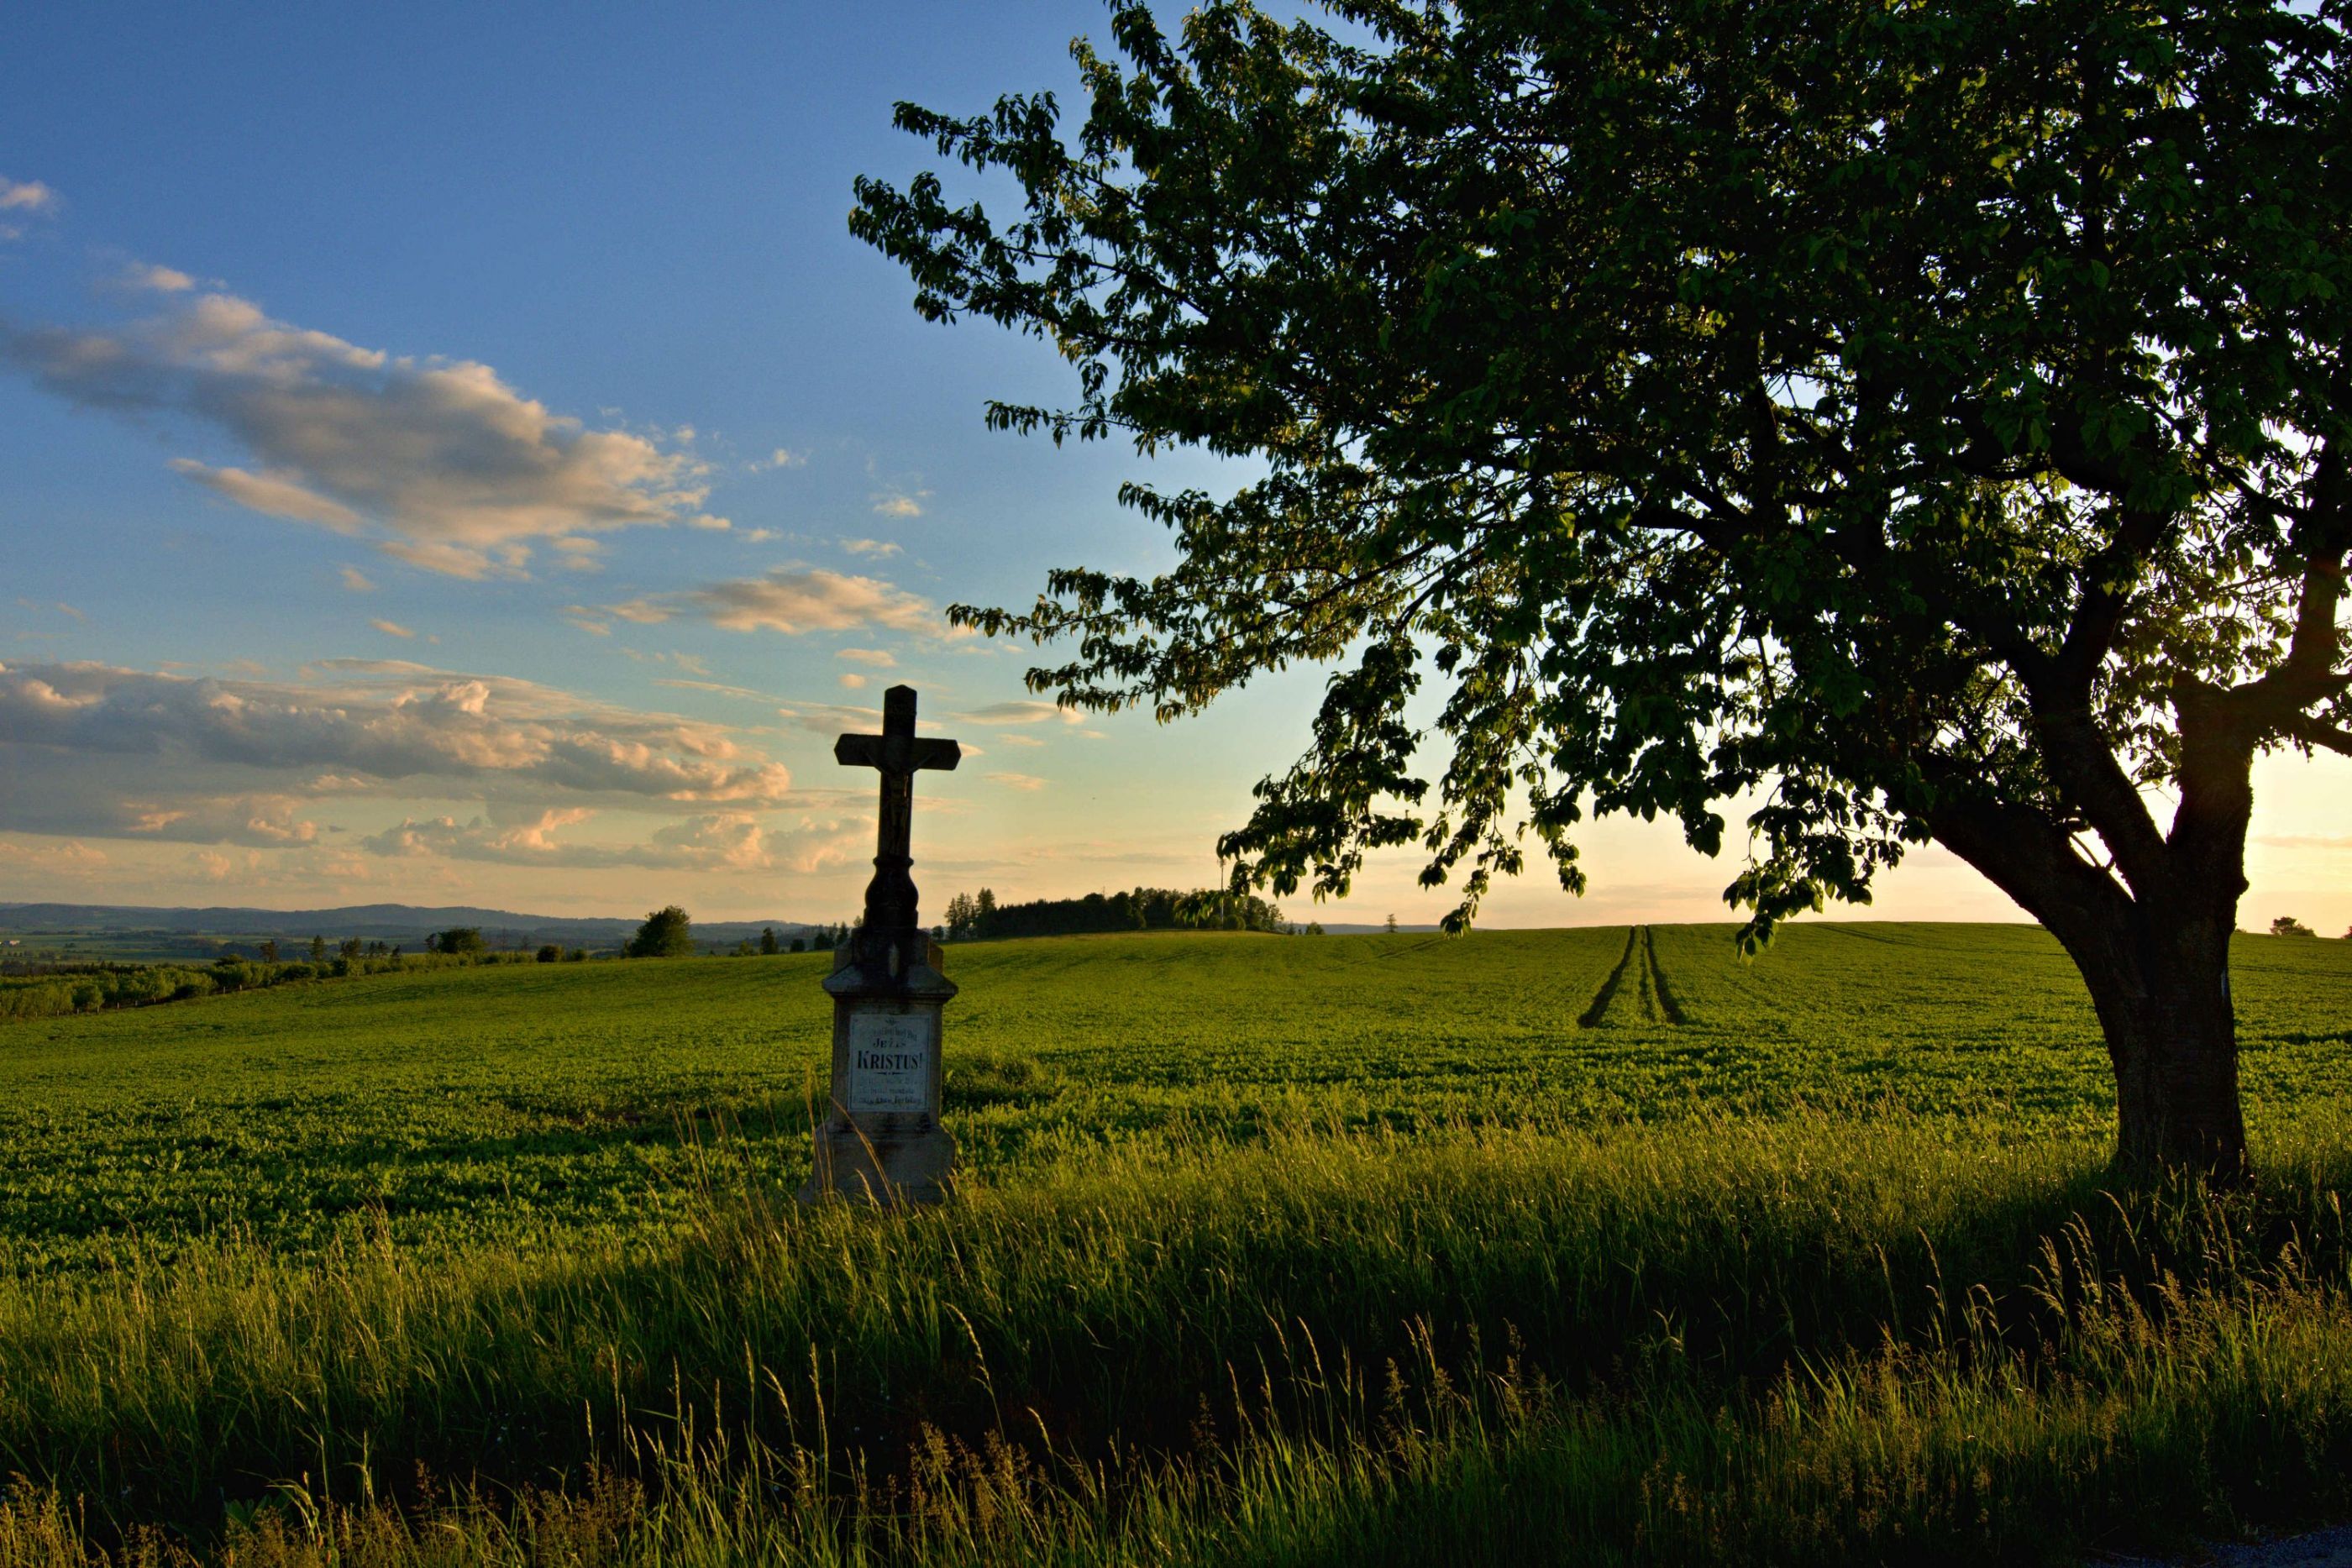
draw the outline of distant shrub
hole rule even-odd
[[[563,952],[559,945],[549,943],[541,946],[537,951],[536,961],[542,964],[557,963],[562,959]]]
[[[688,914],[674,904],[651,913],[626,946],[627,956],[634,957],[662,957],[690,956],[696,951]]]

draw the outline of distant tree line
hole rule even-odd
[[[829,949],[846,937],[852,928],[847,925],[813,926],[809,936],[780,937],[773,926],[763,927],[758,939],[741,938],[730,949],[722,943],[699,943],[693,935],[691,916],[682,907],[673,904],[651,912],[622,950],[626,957],[677,957],[707,953],[712,956],[751,956]]]
[[[2294,916],[2279,916],[2272,921],[2269,930],[2270,935],[2276,936],[2316,937],[2317,932]],[[2352,940],[2352,928],[2347,928],[2344,939]]]
[[[1257,896],[1216,890],[1185,892],[1170,889],[1139,887],[1130,891],[1000,904],[991,888],[949,900],[942,931],[950,941],[1162,929],[1196,929],[1291,934],[1296,930],[1275,904]]]
[[[161,1003],[288,984],[366,975],[532,961],[529,953],[457,952],[414,955],[380,944],[363,944],[353,938],[330,952],[321,941],[310,945],[317,957],[282,962],[228,954],[207,966],[113,964],[60,967],[45,974],[0,979],[0,1019],[42,1018]],[[261,946],[274,954],[278,945],[269,941]]]

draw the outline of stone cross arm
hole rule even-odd
[[[835,753],[838,765],[872,767],[885,774],[909,775],[919,770],[954,770],[960,763],[961,750],[957,741],[900,735],[845,734],[837,738]]]

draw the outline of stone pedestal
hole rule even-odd
[[[814,1132],[814,1171],[800,1196],[803,1202],[835,1197],[878,1204],[940,1202],[951,1193],[955,1143],[940,1120],[942,1090],[941,1009],[959,989],[943,976],[941,949],[917,931],[886,935],[861,930],[836,950],[834,969],[823,984],[835,1004],[829,1113]]]

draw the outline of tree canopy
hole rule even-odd
[[[2343,647],[2352,180],[2344,4],[1979,0],[1905,7],[1842,0],[1664,5],[1331,0],[1335,28],[1212,0],[1168,32],[1143,4],[1120,0],[1108,18],[1114,52],[1076,45],[1087,105],[1071,127],[1050,95],[1013,95],[967,119],[902,103],[896,119],[952,159],[1018,183],[1016,215],[951,203],[939,177],[859,182],[852,229],[909,269],[925,316],[985,318],[1046,340],[1077,372],[1067,406],[991,405],[999,427],[1255,457],[1260,471],[1228,495],[1127,484],[1122,500],[1174,532],[1178,563],[1149,579],[1062,569],[1031,609],[956,608],[967,624],[1076,645],[1031,682],[1076,706],[1189,714],[1258,673],[1301,662],[1334,667],[1305,757],[1260,785],[1252,819],[1221,841],[1237,885],[1345,893],[1369,850],[1417,843],[1432,886],[1460,876],[1459,927],[1531,831],[1580,892],[1572,829],[1591,810],[1672,816],[1703,852],[1724,846],[1726,800],[1751,800],[1749,853],[1727,894],[1752,910],[1749,938],[1830,897],[1857,899],[1910,847],[1937,838],[2050,925],[2084,966],[2112,1037],[2170,932],[2206,949],[2235,922],[2252,755],[2273,746],[2352,747]],[[2099,966],[2140,977],[2105,997]]]
[[[434,934],[428,937],[427,949],[447,955],[482,954],[488,952],[488,944],[480,928],[473,926],[455,926]]]
[[[964,162],[1016,175],[1028,210],[1001,226],[920,177],[905,191],[861,181],[855,228],[912,268],[926,315],[978,314],[1047,338],[1080,370],[1074,407],[994,406],[997,424],[1263,456],[1271,472],[1227,499],[1129,485],[1125,499],[1175,529],[1183,560],[1153,580],[1066,570],[1031,612],[966,611],[988,630],[1077,636],[1079,657],[1035,681],[1081,704],[1189,712],[1261,669],[1358,655],[1325,701],[1313,749],[1226,846],[1276,886],[1343,891],[1366,846],[1421,840],[1442,872],[1472,856],[1466,913],[1493,869],[1517,866],[1506,809],[1515,786],[1577,886],[1566,831],[1585,807],[1676,815],[1701,849],[1720,845],[1724,796],[1767,789],[1763,852],[1739,886],[1764,919],[1864,887],[1938,808],[2101,830],[2129,858],[2147,831],[2132,786],[2179,781],[2178,704],[2221,701],[2264,741],[2341,742],[2343,674],[2329,658],[2341,545],[2347,162],[2341,7],[1799,4],[1646,12],[1532,4],[1454,7],[1347,3],[1330,8],[1380,40],[1362,47],[1226,3],[1195,11],[1173,41],[1140,4],[1113,10],[1125,68],[1081,45],[1091,112],[1069,139],[1050,97],[1012,97],[969,120],[901,105],[898,120]],[[1451,751],[1430,810],[1403,706],[1433,669],[1451,685],[1438,724]],[[2062,737],[2032,719],[2035,689],[2091,721]]]
[[[691,956],[695,951],[689,915],[679,906],[674,904],[651,912],[625,946],[625,956],[632,957],[660,957]]]

